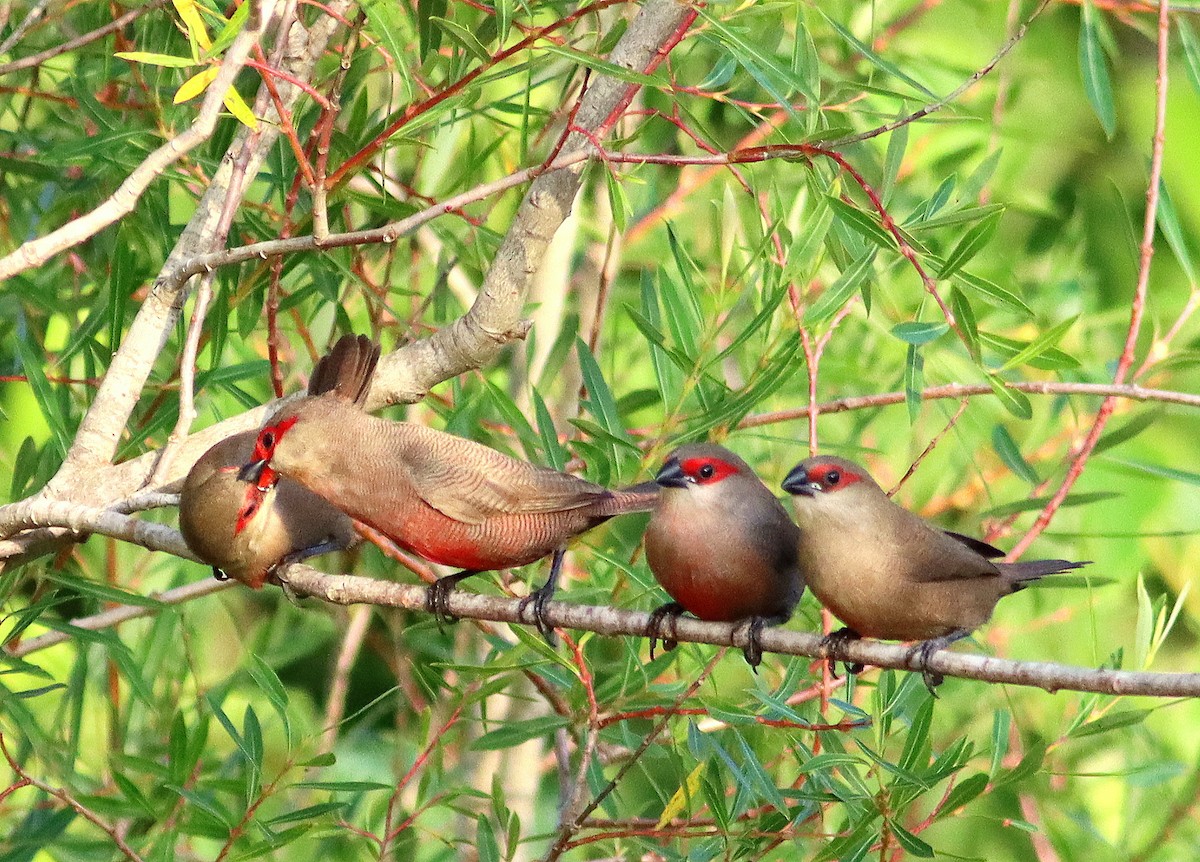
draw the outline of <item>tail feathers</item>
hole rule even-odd
[[[330,394],[338,398],[360,406],[365,402],[381,349],[365,335],[356,336],[348,334],[342,336],[330,351],[318,361],[311,378],[308,391],[309,395]]]
[[[1022,589],[1030,583],[1048,575],[1061,573],[1087,566],[1091,561],[1076,562],[1063,560],[1038,560],[1033,561],[997,564],[1014,592]]]
[[[609,497],[603,503],[603,514],[610,516],[651,511],[655,508],[662,488],[655,482],[649,481],[624,488],[612,490]]]

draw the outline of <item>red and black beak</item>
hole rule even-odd
[[[797,465],[785,478],[781,486],[784,491],[790,494],[814,497],[821,488],[819,483],[811,480],[802,465]]]
[[[252,483],[261,491],[267,491],[276,483],[278,476],[276,472],[270,468],[268,459],[261,459],[245,464],[238,473],[239,480]]]
[[[655,481],[658,485],[665,487],[686,488],[692,482],[684,472],[677,458],[672,457],[667,460],[656,476]]]

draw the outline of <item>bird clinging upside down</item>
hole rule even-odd
[[[461,569],[430,586],[428,608],[441,618],[448,617],[447,596],[457,581],[481,571],[523,566],[549,555],[554,557],[548,582],[524,601],[532,603],[538,628],[549,639],[552,631],[544,618],[545,603],[552,597],[568,540],[618,514],[651,509],[658,494],[643,487],[614,491],[571,475],[516,459],[476,442],[424,426],[376,418],[342,399],[316,395],[285,406],[258,436],[253,458],[242,471],[242,477],[266,487],[278,476],[293,479],[355,519],[378,530],[400,546],[432,562]],[[368,389],[379,350],[364,336],[344,336],[313,374],[343,380],[346,388]]]

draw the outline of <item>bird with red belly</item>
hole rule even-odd
[[[613,491],[578,477],[518,460],[481,444],[424,426],[373,417],[341,399],[320,396],[302,399],[284,407],[259,434],[253,458],[240,475],[264,488],[280,476],[293,479],[353,518],[374,528],[402,547],[433,562],[462,570],[439,579],[429,588],[428,609],[441,619],[449,619],[447,597],[457,582],[480,571],[519,567],[553,554],[549,580],[523,602],[522,611],[531,603],[539,630],[550,640],[553,632],[544,617],[545,605],[554,593],[567,541],[616,515],[652,509],[658,493],[651,485]],[[379,350],[364,336],[344,336],[314,373],[358,380],[364,391],[369,385]]]
[[[811,590],[824,605],[848,627],[830,636],[832,642],[863,637],[918,642],[910,652],[931,693],[942,677],[927,667],[931,654],[967,636],[990,618],[997,601],[1044,576],[1078,568],[1087,563],[1062,560],[1043,560],[1011,563],[995,562],[1004,552],[972,537],[937,529],[891,500],[862,466],[843,458],[820,456],[801,461],[787,476],[781,487],[792,494],[797,519],[804,536],[798,550]]]
[[[647,561],[655,577],[674,601],[655,610],[645,633],[651,638],[651,658],[656,640],[661,637],[669,650],[675,644],[662,633],[664,623],[686,611],[705,621],[747,621],[746,661],[755,669],[761,661],[760,634],[765,625],[787,622],[804,591],[805,581],[796,559],[802,536],[784,508],[744,460],[726,448],[713,444],[688,444],[670,453],[655,481],[664,488],[645,535]]]

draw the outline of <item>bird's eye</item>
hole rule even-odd
[[[826,475],[826,483],[829,485],[834,485],[838,484],[841,478],[840,473],[836,470],[831,470]]]
[[[275,443],[275,437],[273,433],[269,431],[267,431],[262,434],[261,441],[263,446],[268,449],[274,448]]]
[[[715,473],[715,467],[711,464],[704,464],[698,471],[698,476],[703,479],[707,479],[712,478]]]
[[[247,505],[244,511],[244,517],[248,519],[254,515],[258,510],[259,506],[257,502],[252,502]]]

